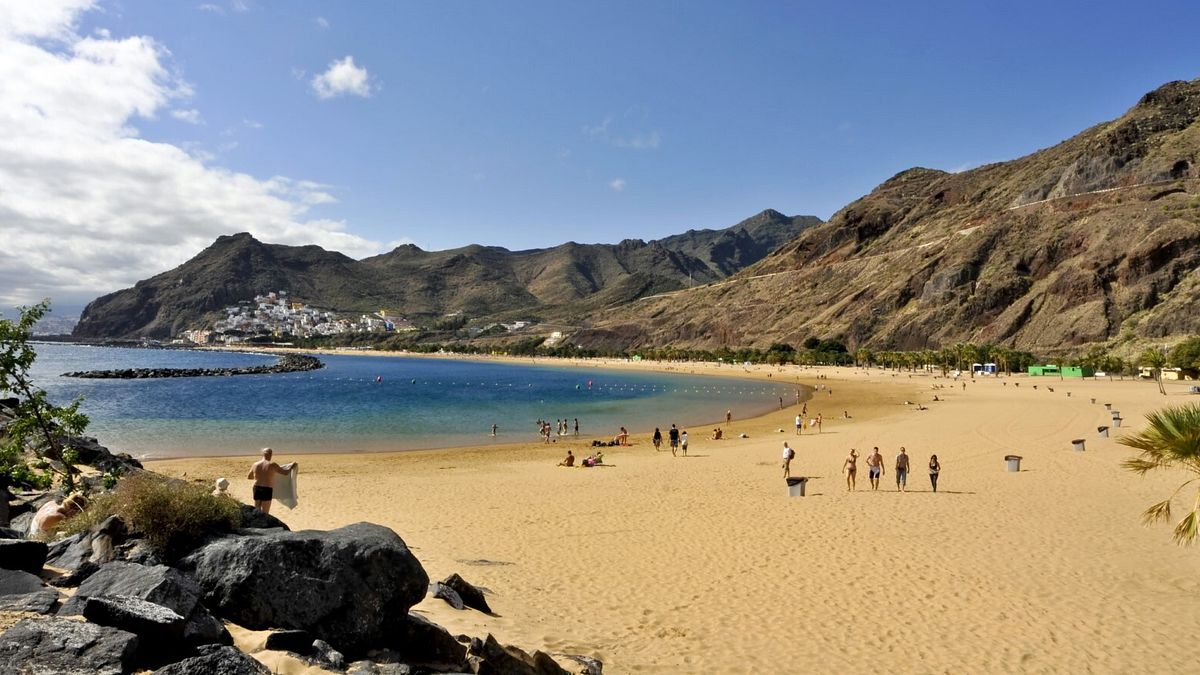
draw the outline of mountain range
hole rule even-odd
[[[270,289],[285,289],[311,304],[342,310],[390,308],[424,317],[459,310],[474,318],[534,316],[573,326],[569,342],[586,348],[617,349],[670,345],[690,348],[765,347],[773,343],[797,344],[810,337],[839,339],[852,348],[920,350],[969,341],[1051,354],[1097,345],[1165,344],[1200,329],[1200,81],[1170,82],[1147,94],[1118,119],[1098,124],[1052,147],[1015,159],[955,173],[926,168],[904,170],[837,212],[828,222],[766,211],[727,230],[693,232],[647,243],[634,239],[615,245],[566,244],[550,249],[517,252],[478,246],[434,253],[407,246],[360,262],[317,248],[264,245],[243,234],[223,238],[183,266],[93,302],[84,312],[76,336],[165,336],[196,325],[226,305]]]
[[[627,349],[644,345],[707,348],[798,343],[811,336],[840,339],[853,348],[915,350],[969,342],[999,345],[1047,354],[1078,350],[1084,344],[1126,345],[1163,344],[1200,330],[1200,79],[1169,83],[1149,93],[1120,118],[1094,126],[1057,145],[1020,158],[954,173],[924,168],[906,169],[734,277],[701,287],[638,300],[621,310],[596,317],[592,327],[571,337],[579,346]]]
[[[72,333],[79,338],[165,338],[208,325],[224,316],[223,308],[271,291],[287,290],[291,298],[315,307],[341,312],[375,312],[382,309],[428,324],[449,313],[460,312],[471,320],[534,319],[580,324],[605,307],[623,305],[639,297],[719,280],[757,261],[821,220],[812,216],[789,217],[770,209],[724,230],[695,230],[656,241],[626,240],[616,245],[567,243],[552,248],[518,251],[475,245],[432,253],[407,244],[384,254],[359,260],[315,246],[288,246],[263,243],[246,233],[220,237],[208,248],[178,267],[89,303]]]

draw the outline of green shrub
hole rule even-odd
[[[117,515],[123,520],[131,533],[142,536],[155,551],[169,560],[190,552],[208,535],[231,531],[241,525],[241,511],[239,503],[227,496],[213,496],[207,487],[146,472],[140,473],[120,479],[115,490],[95,496],[84,512],[65,521],[60,531],[68,535],[88,530],[112,515]]]

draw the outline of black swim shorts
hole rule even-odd
[[[265,502],[271,500],[273,496],[273,487],[255,485],[253,488],[253,500],[257,502]]]

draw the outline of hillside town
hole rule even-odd
[[[290,299],[286,290],[267,293],[225,308],[226,317],[215,322],[212,328],[186,331],[182,338],[197,344],[236,344],[257,336],[269,335],[274,337],[293,336],[302,338],[358,333],[380,333],[398,331],[413,331],[417,328],[407,319],[384,310],[351,318],[329,311],[324,311]]]

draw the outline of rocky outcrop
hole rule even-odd
[[[459,574],[453,573],[440,583],[456,592],[464,605],[488,614],[493,614],[487,602],[483,592],[463,579]]]
[[[102,379],[137,379],[187,377],[220,377],[241,375],[276,374],[317,370],[325,366],[318,358],[302,355],[288,354],[280,357],[276,364],[260,366],[218,368],[138,368],[110,370],[76,371],[63,373],[63,377]]]
[[[250,629],[282,628],[304,630],[352,656],[384,643],[405,622],[409,608],[423,598],[429,583],[427,574],[400,537],[387,528],[368,523],[360,523],[329,531],[248,531],[254,534],[226,537],[212,542],[183,559],[180,564],[193,575],[203,590],[204,601],[223,617]]]
[[[209,646],[199,649],[199,655],[176,662],[153,671],[153,675],[271,675],[271,671],[258,661],[238,650],[228,646],[216,647]]]
[[[34,675],[123,675],[134,671],[138,638],[133,633],[89,623],[56,618],[40,620],[25,619],[0,635],[0,672]]]
[[[40,614],[50,614],[57,605],[59,600],[57,591],[46,587],[39,577],[24,571],[0,569],[0,611],[22,612]]]
[[[168,608],[185,619],[182,635],[185,643],[192,646],[207,644],[232,644],[232,638],[224,627],[200,601],[201,590],[192,579],[178,570],[162,565],[150,567],[122,561],[105,564],[78,587],[74,596],[64,604],[58,614],[67,616],[83,614],[88,597],[129,596]]]
[[[139,639],[136,657],[139,664],[152,667],[176,661],[182,651],[180,645],[182,641],[185,622],[184,618],[169,608],[131,596],[114,595],[85,598],[83,616],[89,621],[96,624],[120,629],[137,635]]]
[[[29,540],[0,539],[0,568],[25,571],[34,574],[39,573],[44,565],[47,557],[48,547],[44,542]]]

